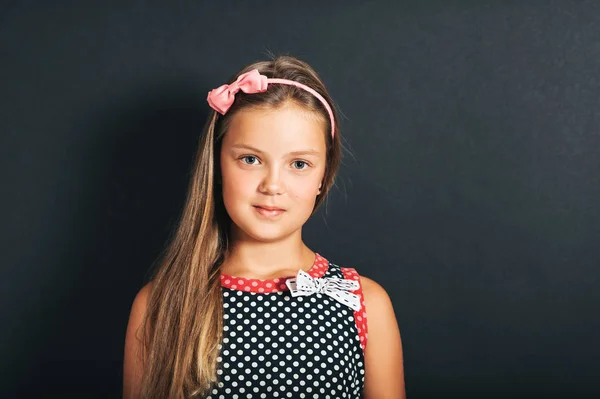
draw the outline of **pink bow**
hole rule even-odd
[[[266,76],[260,74],[257,69],[241,74],[231,85],[225,84],[215,89],[211,90],[208,94],[207,101],[211,107],[223,115],[226,113],[233,103],[237,92],[241,90],[245,93],[254,93],[266,91],[268,85]]]

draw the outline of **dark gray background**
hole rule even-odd
[[[340,121],[347,149],[337,185],[322,212],[308,223],[304,234],[309,245],[335,263],[352,268],[384,285],[393,300],[404,343],[406,383],[409,398],[460,397],[591,397],[600,393],[599,296],[600,184],[600,3],[593,1],[430,1],[396,2],[325,1],[45,2],[8,1],[0,5],[0,142],[2,165],[2,279],[1,396],[121,397],[123,341],[131,303],[172,229],[182,207],[198,135],[208,113],[205,94],[245,64],[276,54],[291,54],[308,61],[320,73],[345,118]]]

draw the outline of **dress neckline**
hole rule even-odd
[[[238,277],[221,273],[221,286],[227,288],[240,291],[260,293],[265,293],[280,292],[289,290],[286,284],[286,281],[291,278],[295,278],[295,275],[271,279],[261,279]],[[329,262],[319,254],[315,252],[315,259],[310,269],[306,271],[312,278],[320,278],[328,271]]]

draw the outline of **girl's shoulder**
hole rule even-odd
[[[390,318],[395,321],[395,314],[391,299],[384,287],[373,279],[360,275],[356,269],[349,267],[334,265],[342,271],[344,278],[359,281],[361,287],[356,292],[361,294],[365,313],[367,313],[370,320],[369,325],[378,323],[379,320],[389,320]]]
[[[383,301],[381,300],[389,299],[389,295],[388,295],[386,290],[378,283],[372,279],[364,276],[359,275],[358,272],[354,272],[359,276],[360,283],[366,298],[368,295],[370,299],[374,299],[378,301]]]
[[[341,266],[330,262],[330,266],[332,266],[340,269],[343,274],[345,279],[349,279],[359,281],[360,285],[359,291],[360,291],[364,299],[364,304],[369,313],[369,317],[389,317],[393,312],[392,303],[390,297],[384,287],[374,280],[365,276],[360,275],[358,271],[354,268],[345,266]]]
[[[148,299],[152,289],[152,282],[148,282],[144,287],[139,290],[134,299],[131,307],[128,324],[126,330],[126,334],[124,352],[123,377],[123,398],[133,398],[137,397],[141,388],[141,378],[143,366],[143,359],[139,356],[143,343],[140,327],[141,327],[145,316],[148,304]]]
[[[343,274],[344,278],[359,281],[362,291],[365,296],[365,302],[368,295],[374,302],[385,301],[387,297],[389,301],[389,297],[385,289],[378,283],[374,280],[365,276],[359,274],[359,273],[356,269],[351,267],[343,266],[329,262],[330,266],[335,268],[339,268]]]

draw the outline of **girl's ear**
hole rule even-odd
[[[321,193],[322,182],[321,182],[318,188],[317,195],[320,195]]]

